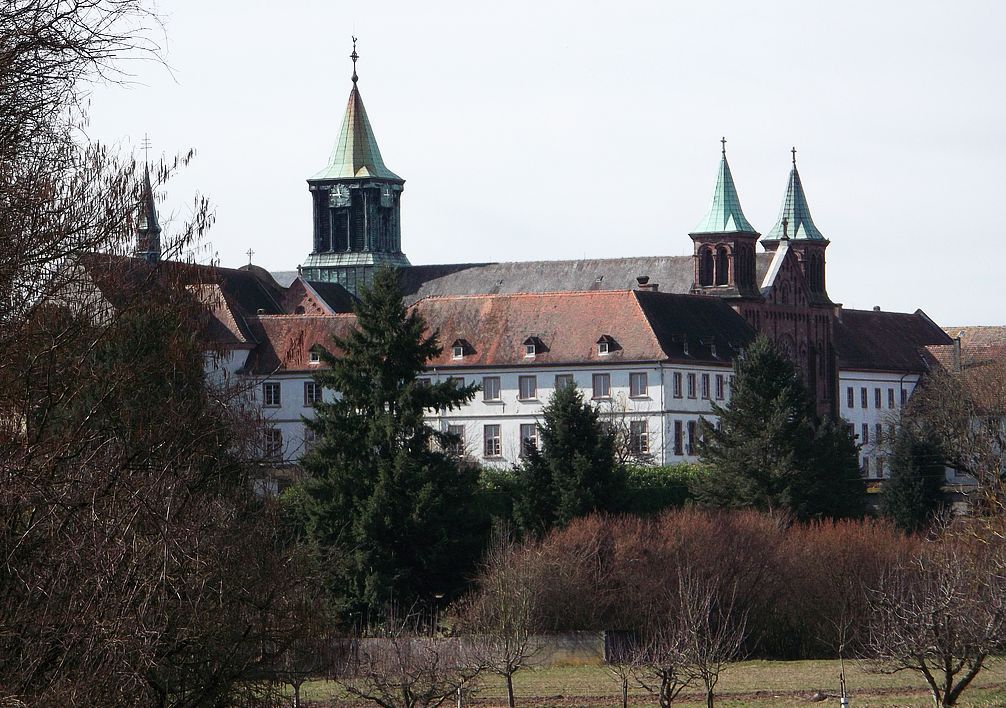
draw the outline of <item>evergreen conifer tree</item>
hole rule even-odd
[[[539,427],[540,450],[532,447],[524,451],[525,459],[518,468],[519,488],[514,510],[518,526],[525,532],[543,532],[555,526],[563,526],[574,518],[599,510],[613,510],[624,483],[624,471],[616,464],[614,435],[603,427],[597,411],[574,385],[558,387],[542,412],[542,422]]]
[[[696,479],[693,491],[700,502],[709,506],[786,511],[798,518],[855,516],[864,513],[865,487],[858,468],[857,449],[850,433],[838,420],[820,419],[793,363],[778,351],[766,337],[760,335],[737,361],[730,402],[724,407],[714,405],[714,413],[720,420],[716,427],[702,420],[699,454],[710,470]]]
[[[480,548],[479,522],[471,502],[477,488],[477,471],[436,448],[447,445],[449,436],[431,429],[423,417],[427,410],[450,410],[472,399],[477,386],[458,386],[452,381],[429,384],[417,379],[425,363],[442,351],[435,334],[426,334],[423,318],[405,308],[395,270],[383,269],[376,273],[372,287],[364,289],[356,309],[357,327],[347,337],[334,339],[338,355],[323,353],[322,359],[331,367],[316,374],[316,380],[337,397],[317,405],[315,419],[306,423],[316,434],[316,445],[302,460],[308,475],[304,490],[308,534],[330,561],[334,605],[345,614],[368,613],[373,619],[392,603],[407,609],[436,595],[458,591]]]
[[[942,504],[942,487],[945,476],[943,457],[938,446],[931,437],[903,424],[898,427],[889,457],[891,477],[882,484],[880,496],[880,511],[900,528],[909,532],[917,532],[925,529],[939,512]]]

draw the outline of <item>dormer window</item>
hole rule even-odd
[[[607,355],[614,351],[617,347],[616,341],[609,335],[603,335],[596,341],[597,349],[597,353],[602,356]]]
[[[314,348],[309,351],[309,365],[316,366],[320,364],[321,360],[321,353],[318,348]]]
[[[538,348],[536,338],[530,337],[523,341],[524,353],[524,358],[534,358],[538,352]]]
[[[460,360],[466,355],[472,352],[472,348],[466,340],[462,339],[456,339],[451,346],[452,352],[452,359],[456,360]]]

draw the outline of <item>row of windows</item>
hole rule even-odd
[[[649,453],[648,420],[634,420],[629,422],[629,452],[635,455],[644,455]],[[502,457],[502,436],[500,424],[485,424],[483,428],[483,456],[487,458],[497,458]],[[534,423],[522,423],[519,428],[520,455],[524,456],[529,450],[538,448],[538,425]],[[453,450],[460,454],[465,450],[464,432],[464,425],[448,425],[448,432],[454,437]]]
[[[875,445],[880,445],[884,442],[885,434],[884,425],[881,423],[876,423],[874,427],[874,436],[873,441]],[[861,430],[859,438],[861,444],[866,445],[870,444],[870,425],[864,422],[861,426]],[[893,436],[893,425],[890,425],[886,436]]]
[[[868,387],[860,387],[860,407],[866,410],[869,406]],[[883,407],[882,404],[883,397],[881,388],[874,388],[874,408],[879,409]],[[890,410],[895,408],[895,390],[892,386],[887,389],[887,406]],[[847,388],[847,407],[851,409],[855,407],[855,389],[851,386]],[[903,388],[900,391],[900,403],[903,407],[907,400],[908,391]]]
[[[282,405],[282,388],[280,382],[266,382],[262,385],[263,407],[278,407]],[[320,385],[314,381],[308,381],[303,383],[303,406],[313,406],[322,400],[322,390]]]
[[[691,399],[697,398],[697,383],[701,382],[701,398],[707,400],[711,397],[710,387],[711,379],[710,374],[701,374],[700,378],[694,373],[688,373],[686,378],[681,372],[673,372],[673,397],[678,398],[683,398],[683,382],[687,381],[687,397]],[[716,374],[714,379],[715,387],[715,400],[723,400],[725,396],[725,386],[733,387],[733,376],[727,376],[723,374]]]
[[[484,376],[481,381],[482,397],[484,401],[502,401],[501,376]],[[536,400],[538,396],[538,377],[534,375],[520,375],[518,379],[518,400]],[[596,399],[610,398],[611,375],[606,373],[592,375],[592,397]],[[630,397],[645,397],[648,392],[648,377],[646,372],[631,372],[629,376]],[[554,379],[554,386],[556,390],[564,386],[575,385],[574,376],[570,374],[557,374]],[[448,381],[453,381],[459,386],[465,386],[465,377],[450,377]],[[430,379],[419,379],[420,383],[429,384]]]
[[[529,337],[522,342],[525,358],[535,358],[538,353],[548,351],[538,337]],[[457,360],[463,359],[467,355],[476,353],[474,348],[466,339],[458,339],[451,345],[452,359]],[[609,335],[603,335],[596,341],[596,349],[598,354],[604,356],[619,348],[618,343]]]

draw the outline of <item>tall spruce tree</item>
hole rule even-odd
[[[438,449],[448,437],[432,429],[423,418],[427,410],[450,410],[472,399],[477,386],[458,386],[452,381],[430,384],[417,379],[425,363],[442,351],[435,334],[426,335],[424,319],[404,307],[396,273],[388,268],[376,272],[372,287],[364,289],[356,309],[357,327],[347,337],[334,339],[338,354],[321,355],[330,368],[317,373],[316,380],[337,397],[316,406],[316,418],[306,423],[316,433],[316,445],[302,460],[308,476],[303,489],[307,532],[330,561],[332,600],[345,617],[360,612],[374,619],[391,604],[408,609],[435,596],[459,590],[481,547],[478,519],[471,503],[477,487],[477,473]]]
[[[889,458],[891,477],[882,484],[880,496],[880,511],[900,528],[909,532],[923,531],[941,510],[943,499],[942,485],[945,479],[944,457],[932,436],[927,434],[908,423],[898,426]]]
[[[519,488],[514,510],[517,524],[524,532],[539,533],[556,526],[564,525],[574,518],[599,510],[614,510],[624,483],[624,470],[616,463],[614,434],[602,425],[598,412],[574,385],[558,387],[542,412],[542,422],[539,427],[540,450],[532,447],[524,451],[525,459],[518,468]]]
[[[720,421],[718,427],[702,420],[699,453],[709,472],[696,478],[693,490],[700,503],[711,506],[786,511],[798,518],[858,516],[865,511],[865,486],[858,468],[857,449],[851,434],[840,421],[818,418],[811,399],[793,363],[778,351],[768,339],[761,335],[737,361],[731,399],[726,407],[712,406]]]

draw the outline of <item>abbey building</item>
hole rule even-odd
[[[430,381],[456,378],[482,387],[476,399],[460,410],[431,415],[434,424],[456,434],[461,451],[486,464],[509,464],[537,439],[537,420],[556,386],[577,385],[623,433],[628,451],[641,461],[664,464],[693,459],[699,419],[730,399],[733,359],[759,332],[769,336],[799,367],[821,413],[843,417],[859,437],[864,475],[874,480],[885,475],[883,438],[917,383],[935,361],[932,349],[952,345],[952,339],[920,310],[910,313],[850,310],[832,300],[827,290],[827,239],[812,217],[794,154],[778,220],[763,235],[745,217],[723,145],[710,205],[690,234],[693,255],[510,263],[411,265],[403,250],[400,213],[405,181],[385,164],[360,94],[354,53],[352,85],[336,144],[326,166],[308,179],[314,230],[304,236],[305,257],[296,272],[270,273],[251,265],[237,270],[191,266],[192,278],[213,291],[216,344],[229,352],[215,363],[217,375],[245,380],[268,424],[264,448],[278,462],[294,463],[312,442],[302,420],[322,394],[311,377],[320,364],[320,351],[354,326],[353,302],[381,264],[396,266],[407,300],[439,334],[444,350],[425,372]],[[149,237],[140,249],[150,261]],[[157,224],[151,201],[148,223]]]

